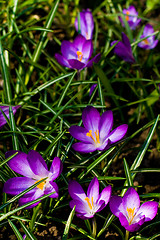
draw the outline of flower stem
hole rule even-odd
[[[126,230],[125,240],[128,240],[129,238],[129,231]]]
[[[94,237],[96,237],[96,232],[97,228],[96,219],[97,218],[93,217],[92,224],[93,228],[92,233],[92,237],[96,238]]]

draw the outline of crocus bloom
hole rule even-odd
[[[143,223],[151,220],[156,216],[158,209],[158,203],[153,201],[149,201],[144,203],[140,206],[140,199],[138,194],[135,190],[135,189],[131,187],[127,191],[122,198],[119,196],[112,196],[110,200],[110,207],[111,211],[114,215],[118,217],[121,224],[127,231],[132,232],[136,231],[140,228]]]
[[[140,24],[141,20],[142,19],[138,19],[138,13],[135,8],[134,6],[130,6],[126,9],[122,9],[124,10],[122,11],[125,16],[125,18],[128,23],[130,28],[133,30]],[[120,22],[121,22],[123,27],[125,27],[124,21],[123,21],[122,17],[119,17]]]
[[[83,111],[82,115],[82,119],[84,126],[85,127],[77,126],[71,126],[69,130],[71,135],[75,138],[81,141],[72,145],[75,151],[78,151],[84,153],[92,152],[96,150],[104,150],[109,147],[109,145],[118,141],[123,138],[127,131],[128,126],[125,124],[121,125],[112,131],[111,131],[113,124],[113,114],[111,110],[104,112],[101,117],[99,113],[94,107],[90,106],[87,106]]]
[[[75,211],[76,211],[76,215],[81,218],[84,219],[92,218],[93,217],[95,213],[100,211],[106,206],[109,201],[111,194],[111,186],[108,186],[103,189],[100,195],[99,192],[99,183],[97,178],[95,177],[94,177],[88,186],[87,195],[85,193],[83,189],[79,183],[77,181],[73,180],[69,182],[68,191],[73,200],[70,201],[70,206],[72,209],[75,205],[76,206]]]
[[[7,122],[2,112],[2,110],[8,119],[9,119],[9,106],[0,106],[0,110],[1,108],[0,113],[0,128],[2,128]],[[17,110],[17,109],[21,107],[22,106],[18,105],[16,106],[12,106],[13,115],[14,114],[15,114]]]
[[[150,24],[146,24],[146,27],[145,25],[143,33],[140,37],[140,39],[144,38],[148,36],[149,36],[151,37],[149,37],[147,38],[138,43],[138,46],[145,49],[151,49],[155,48],[158,43],[158,40],[155,40],[155,36],[151,36],[150,35],[154,33],[154,29],[153,28]]]
[[[7,158],[17,152],[19,153],[8,162],[9,167],[17,173],[22,175],[25,177],[15,177],[8,180],[7,181],[4,185],[4,187],[3,191],[8,194],[15,195],[19,194],[20,193],[34,184],[40,181],[45,178],[48,178],[42,182],[33,189],[27,193],[22,196],[19,200],[19,205],[23,205],[33,200],[35,200],[42,196],[53,192],[53,194],[49,196],[52,198],[57,198],[58,196],[58,188],[57,184],[53,181],[61,174],[62,168],[62,164],[61,160],[57,157],[54,158],[51,166],[49,172],[47,166],[44,160],[41,155],[37,152],[33,150],[29,151],[29,153],[27,154],[20,151],[15,151],[13,150],[6,153],[6,158]],[[33,204],[26,208],[31,208],[39,204],[40,200],[39,202]]]
[[[122,41],[120,41],[115,45],[114,50],[113,50],[116,55],[121,58],[125,61],[131,63],[131,64],[136,62],[135,61],[135,60],[133,56],[130,42],[127,36],[122,32]],[[113,41],[111,44],[111,46],[115,44],[118,41]]]
[[[67,40],[62,41],[61,48],[62,55],[61,55],[57,53],[55,55],[56,60],[63,66],[74,69],[80,70],[86,67],[91,67],[94,61],[96,64],[100,59],[100,54],[98,54],[93,58],[90,61],[89,58],[91,57],[93,50],[93,45],[91,40],[86,40],[82,35],[78,35],[73,42],[65,41]]]
[[[88,9],[81,11],[80,14],[80,25],[81,35],[83,35],[87,40],[92,39],[94,27],[94,22],[92,14],[90,10]],[[78,18],[76,18],[75,23],[75,27],[78,32]]]

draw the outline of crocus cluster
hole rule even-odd
[[[5,182],[3,191],[8,194],[16,195],[42,180],[45,179],[44,181],[28,192],[23,195],[19,200],[19,205],[23,205],[39,198],[46,194],[53,193],[50,197],[53,198],[58,198],[58,187],[54,180],[61,174],[62,170],[62,164],[61,160],[57,157],[53,158],[52,164],[49,171],[47,166],[44,160],[40,154],[32,149],[28,154],[20,151],[15,151],[13,150],[6,153],[6,158],[11,156],[17,152],[17,153],[8,163],[9,167],[18,174],[23,175],[23,177],[15,177],[10,179]],[[33,204],[26,208],[32,208],[39,204],[40,200],[39,202]]]
[[[7,122],[5,116],[9,119],[9,106],[2,106],[1,104],[0,109],[0,128],[2,128]],[[17,110],[17,109],[21,107],[22,106],[18,105],[16,106],[12,106],[13,115],[14,114],[15,114]]]
[[[114,215],[118,217],[121,224],[127,231],[132,232],[139,230],[139,229],[143,223],[151,220],[156,216],[158,209],[158,203],[154,201],[150,201],[143,203],[140,207],[140,199],[138,194],[135,190],[135,189],[131,187],[126,192],[123,197],[123,198],[119,196],[112,196],[109,203],[111,211]]]
[[[129,27],[133,30],[137,28],[136,27],[140,24],[141,20],[142,19],[138,18],[138,13],[135,8],[135,7],[131,5],[131,7],[130,5],[127,9],[123,9],[123,11],[122,11],[125,17],[125,19],[128,23]],[[125,27],[125,24],[122,17],[119,17],[120,22],[121,22],[123,27]]]
[[[104,188],[100,194],[99,193],[99,182],[97,178],[95,176],[90,183],[88,187],[87,194],[86,194],[81,186],[77,181],[73,180],[69,182],[68,190],[70,195],[73,200],[70,201],[70,206],[72,209],[75,205],[76,206],[75,210],[78,217],[85,219],[92,218],[96,212],[98,212],[102,210],[108,204],[111,194],[111,186],[108,186]]]
[[[88,9],[81,11],[80,14],[80,29],[81,35],[83,35],[87,40],[92,39],[94,27],[94,22],[92,14],[90,10]],[[76,18],[75,23],[75,27],[77,31],[79,30],[78,27],[78,18]]]
[[[104,112],[101,117],[99,113],[95,108],[91,106],[87,106],[83,111],[82,115],[82,119],[84,127],[78,126],[71,126],[69,130],[71,135],[75,138],[82,141],[74,144],[73,145],[74,150],[83,153],[87,153],[92,152],[98,150],[104,150],[110,146],[112,144],[122,139],[125,135],[127,131],[128,126],[125,124],[121,125],[113,130],[114,131],[111,131],[113,124],[113,114],[111,110]]]

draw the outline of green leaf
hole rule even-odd
[[[62,240],[67,240],[69,232],[69,231],[71,224],[72,221],[75,213],[75,207],[76,207],[75,205],[71,212],[66,223],[64,231],[62,238]]]

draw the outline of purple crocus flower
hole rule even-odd
[[[9,119],[9,106],[0,106],[0,128],[2,128],[7,122],[2,112],[2,110],[8,119]],[[17,110],[17,109],[21,107],[21,105],[16,105],[18,106],[12,106],[13,115],[14,114],[15,114]]]
[[[80,14],[80,25],[81,35],[83,35],[87,40],[92,39],[94,27],[94,22],[92,14],[90,10],[88,9],[81,11]],[[78,32],[78,18],[76,18],[75,23],[75,27]]]
[[[144,38],[148,36],[149,36],[151,37],[149,37],[147,38],[138,43],[138,46],[145,49],[151,49],[155,48],[158,43],[158,40],[155,40],[155,36],[151,36],[150,35],[154,33],[154,29],[153,28],[150,24],[146,24],[146,26],[144,28],[143,33],[140,37],[140,39]]]
[[[125,16],[125,18],[128,23],[130,28],[133,30],[140,24],[141,20],[142,19],[138,19],[138,13],[135,8],[134,6],[130,6],[126,9],[122,9],[124,10],[122,11]],[[122,17],[119,17],[120,22],[121,22],[123,27],[125,27],[124,21],[123,21]]]
[[[73,69],[81,70],[82,69],[86,67],[91,67],[93,64],[93,62],[97,63],[100,59],[100,53],[90,60],[89,60],[92,54],[93,50],[93,45],[91,40],[86,40],[82,35],[78,35],[73,42],[65,41],[67,40],[62,41],[61,48],[62,55],[61,55],[58,53],[55,54],[55,57],[58,62],[63,66]]]
[[[7,181],[4,185],[4,187],[3,191],[8,194],[15,195],[19,194],[20,193],[31,186],[44,178],[48,178],[42,182],[33,189],[27,193],[22,196],[19,200],[19,205],[23,205],[42,196],[46,194],[53,193],[50,197],[53,198],[57,198],[58,196],[58,188],[57,184],[53,181],[61,174],[62,170],[62,164],[61,160],[57,157],[54,158],[51,166],[49,172],[47,166],[44,160],[41,155],[37,152],[33,150],[29,151],[29,153],[27,154],[20,151],[17,151],[13,150],[6,153],[6,158],[7,158],[13,155],[14,153],[18,152],[18,154],[9,161],[8,164],[10,168],[19,174],[23,175],[25,177],[15,177],[8,180]],[[26,208],[31,208],[39,204],[39,202],[33,204]]]
[[[113,50],[116,55],[121,58],[125,61],[131,63],[131,64],[136,62],[135,61],[135,60],[132,53],[132,50],[130,42],[127,36],[122,32],[122,41],[119,41],[114,48],[114,50]],[[111,46],[115,44],[118,41],[113,41],[111,44]]]
[[[140,228],[143,223],[151,220],[156,216],[158,209],[158,203],[153,201],[149,201],[144,203],[140,206],[140,199],[138,194],[135,190],[135,189],[131,187],[127,191],[122,198],[119,196],[112,196],[109,203],[111,211],[114,215],[118,217],[121,224],[127,231],[132,232],[136,231]]]
[[[104,150],[110,146],[110,144],[114,143],[118,141],[123,138],[127,131],[128,126],[125,124],[121,125],[112,131],[111,131],[113,124],[113,114],[111,110],[104,112],[101,117],[99,113],[94,107],[90,106],[87,106],[83,111],[82,115],[82,119],[84,126],[85,127],[77,126],[71,126],[69,130],[71,135],[75,138],[82,141],[74,144],[73,145],[74,150],[82,153],[86,153],[93,152],[97,150]]]
[[[73,180],[69,182],[68,191],[73,200],[70,201],[70,206],[72,209],[75,205],[76,206],[75,211],[76,211],[76,215],[81,218],[84,219],[92,218],[93,217],[95,213],[100,211],[108,204],[111,194],[111,186],[108,186],[104,188],[100,194],[99,193],[99,182],[97,178],[95,177],[94,177],[88,186],[87,195],[85,193],[83,189],[79,183],[77,181]]]

